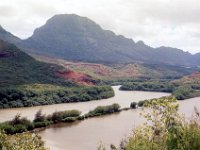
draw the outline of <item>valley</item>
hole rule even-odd
[[[111,144],[124,146],[130,150],[139,150],[132,147],[145,145],[143,150],[149,150],[149,146],[144,144],[159,146],[150,150],[162,149],[162,144],[168,148],[195,142],[198,148],[200,129],[198,120],[200,104],[200,57],[199,53],[193,54],[184,51],[180,49],[166,46],[152,47],[146,44],[142,41],[135,41],[122,35],[118,35],[111,31],[103,28],[91,19],[74,14],[57,14],[45,21],[46,23],[35,29],[32,35],[25,39],[21,39],[6,30],[0,25],[0,144],[0,150],[2,145],[8,147],[16,144],[10,144],[12,138],[15,139],[27,137],[32,141],[36,134],[40,135],[45,142],[45,146],[53,150],[69,149],[70,150],[92,150],[96,149],[101,141],[107,149]],[[131,132],[135,127],[144,123],[144,119],[138,114],[145,112],[146,106],[148,110],[153,110],[153,113],[146,116],[146,120],[154,122],[152,126],[147,124],[137,133],[130,136]],[[39,145],[44,149],[42,139],[36,136]],[[125,145],[120,144],[124,137],[129,139]],[[1,138],[9,144],[1,143]],[[137,144],[137,140],[142,143]],[[195,114],[197,118],[193,119]],[[148,139],[153,139],[152,142]],[[185,116],[178,116],[181,114]],[[101,148],[98,150],[105,150]]]

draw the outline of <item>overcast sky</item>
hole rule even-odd
[[[131,38],[135,41],[142,40],[147,44],[153,47],[166,46],[176,47],[192,53],[200,52],[200,0],[0,0],[0,23],[6,30],[23,39],[31,36],[35,28],[39,27],[45,23],[47,19],[56,14],[66,13],[69,14],[73,13],[82,16],[86,16],[102,26],[102,28],[114,31],[117,34],[121,34],[129,38]]]

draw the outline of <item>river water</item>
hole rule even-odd
[[[93,109],[97,106],[102,105],[109,105],[114,103],[118,103],[122,108],[125,107],[129,107],[131,102],[136,101],[136,102],[140,100],[155,98],[168,95],[170,94],[166,93],[149,92],[135,91],[120,91],[119,88],[121,86],[113,86],[113,88],[115,92],[115,96],[111,98],[93,101],[84,102],[72,103],[59,104],[40,106],[34,107],[5,109],[1,109],[0,112],[0,122],[6,121],[11,119],[17,114],[21,114],[22,117],[27,117],[27,118],[32,120],[34,117],[37,111],[41,109],[43,113],[48,114],[46,115],[51,114],[56,111],[60,111],[67,110],[76,109],[80,111],[84,114]]]
[[[104,116],[92,118],[86,120],[73,123],[66,124],[62,124],[54,125],[44,130],[39,132],[48,147],[49,146],[52,150],[95,150],[101,141],[107,148],[111,143],[118,145],[122,139],[127,137],[131,132],[133,128],[141,123],[143,119],[139,116],[139,109],[136,110],[124,111],[120,113]],[[104,100],[87,102],[86,103],[68,104],[62,104],[68,106],[68,108],[74,108],[84,111],[82,112],[87,112],[97,106],[102,105],[107,105],[117,103],[123,108],[125,107],[129,107],[131,102],[136,101],[148,99],[171,95],[168,93],[153,92],[131,91],[120,91],[119,88],[121,86],[114,86],[113,88],[115,92],[115,97]],[[72,107],[72,105],[75,106],[77,107]]]
[[[124,138],[128,137],[131,133],[131,130],[136,126],[140,125],[144,120],[139,114],[140,108],[135,110],[130,110],[119,113],[98,117],[87,119],[83,121],[73,122],[75,123],[60,124],[54,125],[43,130],[38,132],[42,137],[47,147],[50,147],[51,150],[96,150],[99,143],[102,142],[107,148],[111,144],[119,145],[120,141]],[[44,113],[49,114],[53,113],[55,111],[75,109],[82,111],[83,114],[93,109],[97,106],[102,105],[107,105],[117,103],[122,107],[129,107],[131,102],[148,99],[171,95],[168,93],[153,92],[133,91],[120,91],[119,88],[121,86],[112,86],[115,92],[115,96],[109,99],[78,103],[57,104],[55,105],[43,106],[27,108],[10,109],[4,110],[0,110],[0,121],[8,120],[18,113],[25,117],[28,117],[29,119],[33,119],[36,112],[41,109]],[[177,102],[180,104],[180,112],[185,114],[188,118],[192,116],[194,106],[200,109],[200,97],[195,98]]]

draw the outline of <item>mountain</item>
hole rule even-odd
[[[56,74],[62,68],[58,66],[37,61],[35,59],[23,52],[14,45],[0,40],[0,87],[3,87],[13,85],[32,84],[36,83],[45,84],[68,85],[69,85],[73,84],[68,81],[58,77]]]
[[[31,52],[64,59],[68,60],[79,61],[91,62],[112,63],[133,63],[138,62],[156,64],[160,64],[160,63],[173,65],[186,66],[193,66],[200,65],[200,56],[195,56],[187,52],[181,51],[183,50],[167,47],[153,48],[144,44],[142,41],[136,42],[121,35],[117,35],[110,31],[102,29],[98,24],[87,18],[72,14],[63,14],[59,15],[56,15],[48,20],[45,25],[35,30],[32,36],[23,42],[24,46],[29,48],[29,52]]]
[[[42,27],[35,30],[33,36],[29,38],[29,39],[25,41],[26,45],[35,52],[45,54],[52,56],[56,56],[62,58],[70,60],[82,61],[97,62],[130,62],[132,58],[130,58],[121,51],[131,51],[133,40],[127,39],[122,36],[117,36],[111,31],[102,30],[101,27],[94,22],[84,17],[80,17],[76,15],[57,15],[52,18],[48,20],[46,24]],[[139,58],[141,56],[135,56],[135,59]]]
[[[30,106],[47,105],[51,104],[73,102],[95,100],[108,98],[114,96],[113,89],[109,86],[94,86],[93,87],[95,81],[89,76],[82,74],[74,72],[70,72],[63,68],[63,67],[38,61],[33,58],[22,51],[14,45],[0,40],[0,108],[26,107]],[[89,84],[93,86],[84,86],[83,85],[90,85],[86,83],[91,83]],[[73,76],[76,75],[76,78]]]
[[[62,14],[60,15],[56,15],[51,18],[47,21],[45,25],[36,29],[31,37],[25,40],[20,39],[8,32],[0,26],[0,39],[16,45],[26,52],[31,53],[40,54],[45,56],[49,56],[57,58],[61,58],[66,60],[77,61],[91,62],[102,63],[113,63],[117,64],[124,63],[133,63],[156,64],[162,64],[191,67],[196,66],[200,66],[200,54],[193,55],[189,53],[176,48],[166,47],[153,48],[147,45],[142,41],[136,42],[121,35],[117,35],[111,31],[105,30],[93,21],[85,17],[81,17],[77,15],[73,14]]]
[[[102,64],[83,62],[71,62],[66,60],[49,57],[38,55],[31,55],[37,60],[42,61],[48,63],[56,64],[62,66],[68,70],[69,70],[67,78],[70,79],[70,75],[73,75],[73,78],[77,79],[81,77],[81,73],[87,75],[85,79],[81,81],[88,80],[91,76],[94,79],[98,79],[106,81],[111,80],[124,80],[140,78],[141,79],[175,79],[180,78],[186,75],[188,75],[198,70],[198,68],[194,67],[186,67],[170,65],[160,64]],[[63,74],[67,75],[66,73]],[[72,73],[75,72],[77,73]]]
[[[5,41],[10,43],[17,44],[21,43],[21,39],[15,36],[9,32],[7,32],[0,24],[0,39],[4,40]]]

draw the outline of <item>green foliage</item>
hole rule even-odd
[[[24,85],[16,87],[14,87],[0,88],[0,103],[1,108],[25,107],[32,106],[45,105],[61,103],[75,102],[86,101],[102,99],[108,98],[114,96],[114,92],[112,88],[110,86],[106,86],[84,87],[72,87],[68,88],[63,86],[59,86],[47,84],[33,84],[29,85]]]
[[[4,130],[6,132],[4,133],[11,134],[20,133],[28,131],[34,129],[34,126],[32,122],[26,118],[21,118],[21,116],[20,115],[16,115],[13,119],[13,120],[6,122],[0,124],[0,130]]]
[[[68,122],[66,121],[72,122],[70,121],[74,119],[74,121],[77,120],[78,117],[80,116],[81,112],[77,110],[70,110],[68,111],[59,111],[55,112],[51,115],[50,115],[47,117],[49,121],[51,121],[55,123],[62,122]]]
[[[120,110],[120,108],[119,104],[115,104],[117,103],[111,105],[105,106],[99,106],[97,107],[93,110],[92,110],[87,114],[84,116],[89,117],[98,116],[112,113],[117,112],[121,111]]]
[[[130,82],[123,84],[124,85],[119,88],[122,90],[131,90],[146,91],[150,91],[165,92],[172,92],[174,89],[173,85],[166,81],[155,81],[151,80],[153,81],[141,82]]]
[[[36,134],[27,133],[12,135],[8,135],[0,131],[0,149],[3,150],[48,150],[48,149],[44,147],[44,143],[41,139],[41,137]]]
[[[13,120],[1,123],[0,124],[0,130],[2,130],[7,134],[13,134],[25,132],[32,130],[36,128],[46,127],[50,125],[55,123],[66,122],[71,122],[75,121],[79,119],[80,120],[85,119],[83,118],[78,118],[82,116],[80,116],[81,112],[77,110],[69,110],[65,111],[55,112],[51,115],[45,116],[40,109],[35,115],[35,117],[33,121],[32,122],[26,118],[22,118],[18,113],[13,119]]]
[[[57,75],[56,77],[56,72],[63,68],[56,65],[49,64],[37,61],[33,58],[20,50],[15,46],[1,41],[0,44],[1,47],[0,52],[5,52],[9,54],[7,57],[2,57],[0,60],[0,87],[2,87],[14,85],[31,84],[35,83],[48,84],[52,84],[66,86],[74,86],[76,85],[71,82],[66,80],[58,77]]]
[[[35,115],[35,117],[33,121],[34,122],[42,122],[46,120],[46,117],[43,113],[42,115],[42,110],[39,110]]]
[[[193,90],[190,86],[180,86],[177,88],[176,89],[172,94],[179,100],[182,100],[187,99],[192,97],[196,97],[200,95],[200,91]]]
[[[133,102],[130,104],[130,108],[136,109],[137,107],[137,102]]]
[[[143,100],[142,100],[138,102],[138,106],[141,107],[143,106],[145,101]]]
[[[114,96],[114,93],[111,87],[107,86],[89,87],[83,87],[69,81],[58,76],[57,73],[61,70],[63,70],[63,67],[51,64],[49,64],[37,61],[33,58],[22,51],[15,46],[7,43],[0,40],[0,108],[5,108],[26,107],[31,106],[46,105],[58,103],[76,102],[83,101],[87,101],[108,98]]]
[[[170,81],[171,80],[154,80],[135,82],[129,82],[124,84],[119,88],[122,90],[131,90],[148,91],[165,92],[169,92],[179,100],[187,99],[190,98],[200,96],[199,83],[198,85],[199,81],[197,79],[195,80],[188,79],[186,78],[182,78],[182,79]]]
[[[148,121],[142,126],[134,129],[133,134],[128,139],[125,143],[125,147],[121,147],[121,149],[128,150],[200,150],[200,126],[198,122],[200,118],[190,121],[185,121],[183,117],[178,114],[178,105],[174,97],[162,97],[164,98],[150,100],[146,105],[149,108],[146,113],[143,113],[143,115]]]

